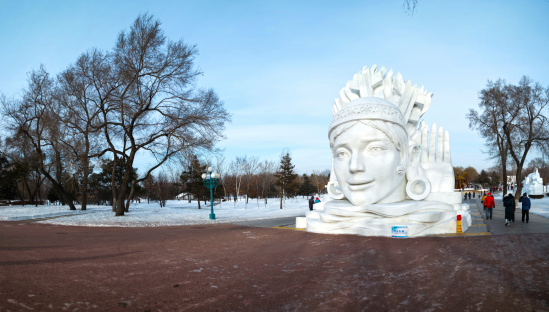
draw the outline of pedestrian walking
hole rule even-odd
[[[514,197],[511,192],[508,195],[503,198],[503,204],[505,208],[505,224],[506,226],[510,226],[510,222],[512,222],[515,206]]]
[[[492,193],[488,193],[486,197],[485,197],[483,201],[486,209],[486,219],[492,219],[493,209],[495,205],[495,202],[493,196],[490,194]]]
[[[531,201],[529,197],[528,198],[527,193],[524,193],[523,196],[520,197],[519,202],[523,203],[522,204],[522,222],[525,222],[525,216],[526,218],[526,223],[530,222],[529,221],[529,212],[531,205]]]
[[[471,192],[468,192],[468,197],[470,201],[471,199]]]
[[[313,209],[314,200],[314,196],[311,196],[309,200],[309,208],[311,212]]]

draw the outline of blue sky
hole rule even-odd
[[[195,62],[205,74],[197,81],[199,87],[214,88],[234,117],[226,130],[227,139],[219,145],[224,149],[228,161],[246,155],[278,162],[282,150],[289,150],[299,174],[330,168],[330,154],[327,131],[331,118],[331,107],[340,90],[362,67],[377,64],[401,73],[405,79],[423,86],[434,94],[431,107],[424,117],[425,122],[444,126],[450,133],[453,166],[473,166],[479,170],[491,167],[492,163],[482,151],[484,140],[470,130],[465,116],[469,109],[478,107],[478,91],[484,88],[488,79],[503,78],[515,84],[524,74],[545,86],[549,85],[549,0],[510,1],[419,1],[415,14],[410,16],[402,12],[402,0],[374,1],[128,1],[0,1],[0,92],[15,97],[26,84],[26,73],[42,64],[53,74],[59,73],[87,49],[94,47],[106,50],[112,48],[119,32],[128,28],[138,14],[148,12],[160,20],[167,37],[174,40],[183,39],[188,43],[197,45],[200,52]]]

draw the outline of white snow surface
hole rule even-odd
[[[77,204],[77,211],[70,211],[67,206],[41,205],[37,207],[32,205],[20,206],[8,206],[0,207],[0,221],[8,221],[25,220],[49,217],[58,217],[38,222],[43,223],[73,226],[106,227],[147,227],[227,223],[275,218],[304,216],[308,210],[308,198],[285,199],[283,209],[280,209],[280,201],[275,198],[269,199],[266,206],[263,200],[250,200],[246,206],[245,200],[222,202],[214,206],[215,220],[209,220],[210,208],[210,203],[201,202],[201,209],[199,209],[196,200],[189,203],[185,200],[171,200],[166,202],[166,207],[161,208],[157,202],[150,202],[132,203],[128,212],[123,217],[115,217],[110,206],[87,205],[87,211],[81,211]],[[530,212],[549,219],[549,196],[542,199],[531,199],[532,205]],[[501,197],[501,192],[493,195]],[[520,202],[517,209],[521,208]]]
[[[0,221],[26,220],[49,217],[58,217],[38,222],[42,223],[73,226],[106,227],[149,227],[225,223],[286,217],[293,217],[304,216],[308,209],[308,199],[300,197],[292,199],[286,199],[282,209],[280,209],[280,200],[275,198],[269,199],[267,205],[261,200],[250,200],[246,206],[245,200],[218,203],[214,207],[215,220],[209,220],[210,208],[210,201],[205,205],[201,202],[201,210],[195,200],[190,203],[186,200],[171,200],[166,202],[166,206],[161,209],[157,202],[151,202],[131,203],[129,210],[124,216],[116,217],[110,206],[87,205],[87,210],[83,211],[76,204],[77,211],[71,211],[67,205],[63,206],[45,205],[8,206],[0,207]]]

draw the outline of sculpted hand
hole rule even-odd
[[[427,177],[431,183],[431,192],[453,192],[455,183],[453,169],[451,163],[450,148],[449,135],[447,131],[444,133],[443,128],[439,127],[437,132],[436,123],[432,125],[429,145],[428,142],[428,128],[424,121],[421,125],[420,129],[422,133],[421,146],[421,166],[425,171]]]

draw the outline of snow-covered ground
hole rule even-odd
[[[202,209],[198,209],[196,201],[189,203],[185,200],[178,200],[167,201],[166,207],[162,208],[155,202],[148,203],[144,202],[132,204],[129,212],[122,217],[115,217],[110,206],[103,206],[89,205],[86,211],[70,211],[67,206],[18,206],[0,207],[0,221],[24,220],[48,217],[61,217],[38,222],[53,224],[77,226],[118,227],[143,227],[226,223],[284,217],[291,217],[304,216],[308,209],[308,202],[306,198],[286,199],[284,209],[279,209],[280,202],[276,199],[269,199],[266,207],[263,201],[250,200],[246,207],[245,201],[229,202],[223,202],[214,206],[215,220],[209,220],[210,208],[209,203],[205,205],[201,202]],[[542,199],[532,199],[531,213],[549,218],[549,196]],[[495,193],[494,196],[501,198],[502,193]]]
[[[130,206],[129,212],[122,217],[115,217],[110,206],[87,205],[87,211],[70,211],[68,206],[61,206],[45,205],[36,207],[28,205],[24,206],[8,206],[0,207],[0,221],[24,220],[48,217],[60,217],[39,222],[51,224],[78,226],[117,227],[138,227],[228,223],[242,221],[266,219],[284,217],[291,217],[304,216],[308,209],[308,202],[306,198],[299,197],[294,199],[286,199],[284,208],[280,210],[280,201],[274,198],[269,200],[266,206],[263,201],[252,200],[246,205],[244,200],[233,202],[223,202],[214,206],[215,220],[209,220],[210,208],[210,203],[201,202],[201,209],[199,209],[196,200],[189,203],[185,200],[175,200],[167,201],[166,207],[161,208],[157,202],[145,203],[135,203]],[[81,206],[76,206],[78,210]]]

